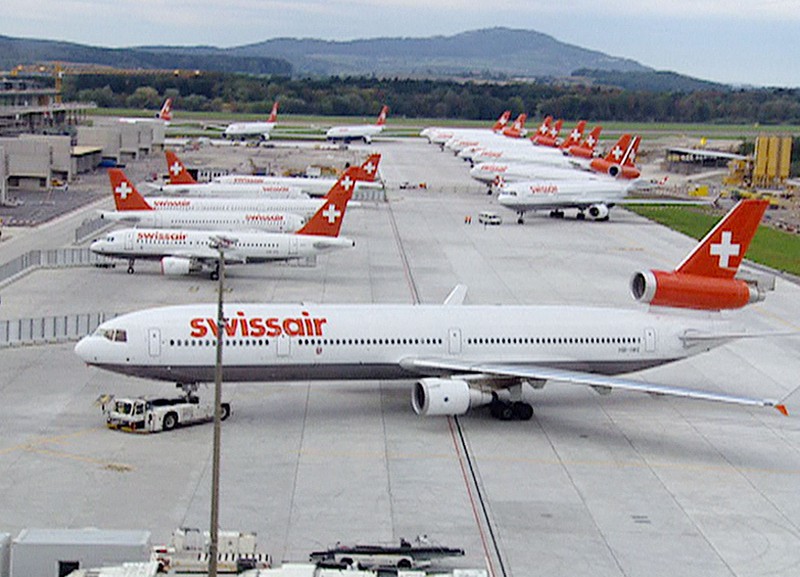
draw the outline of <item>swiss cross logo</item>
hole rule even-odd
[[[375,171],[375,167],[371,161],[370,161],[363,167],[365,171],[369,174],[371,174]]]
[[[343,178],[340,184],[346,191],[350,189],[353,185],[353,181],[350,179],[349,174]]]
[[[719,268],[729,268],[729,259],[732,257],[738,256],[740,251],[740,244],[732,244],[732,232],[723,230],[720,243],[712,244],[710,246],[710,255],[719,256]]]
[[[539,131],[542,135],[546,135],[548,131],[548,127],[544,124],[543,124],[539,127]]]
[[[586,145],[590,147],[592,147],[594,146],[596,142],[593,136],[591,135],[589,135],[586,140]]]
[[[170,167],[170,171],[174,176],[178,176],[181,173],[182,169],[180,163],[176,161]]]
[[[617,146],[619,145],[615,146],[611,153],[618,162],[623,155],[623,152],[619,146]]]
[[[558,134],[558,130],[554,127],[550,129],[550,134],[554,139]]]
[[[580,140],[581,134],[577,129],[575,129],[571,132],[570,136],[570,140],[576,142]]]
[[[323,210],[322,215],[328,219],[328,224],[334,224],[341,215],[341,213],[332,202]]]
[[[126,181],[124,181],[115,188],[115,193],[119,195],[122,200],[125,200],[129,194],[130,194],[134,191],[132,189]]]

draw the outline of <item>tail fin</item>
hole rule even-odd
[[[553,119],[552,116],[546,116],[540,125],[537,129],[537,134],[544,136],[548,134]]]
[[[162,120],[167,121],[171,121],[172,117],[172,104],[173,102],[171,98],[167,98],[164,102],[158,116]]]
[[[524,126],[527,119],[527,113],[521,113],[514,122],[511,127],[507,127],[503,130],[502,134],[506,136],[514,138],[518,138],[522,136],[524,132]]]
[[[740,202],[709,232],[675,270],[676,273],[697,275],[707,277],[729,279],[734,277],[764,214],[769,204],[767,200],[746,199]]]
[[[370,155],[360,166],[356,176],[356,180],[368,182],[372,182],[376,181],[378,172],[379,165],[381,158],[381,154],[376,153]]]
[[[296,234],[337,237],[340,231],[347,204],[352,197],[358,172],[361,168],[351,166],[343,173],[325,197],[325,201],[317,211],[302,228],[298,230]]]
[[[507,125],[511,115],[511,110],[505,110],[492,127],[492,131],[499,132],[503,130]]]
[[[563,125],[563,120],[559,119],[553,124],[548,124],[545,133],[541,131],[544,126],[544,122],[536,134],[531,140],[534,144],[551,147],[557,147],[559,144],[559,135],[561,128]]]
[[[550,132],[550,136],[554,139],[555,139],[559,136],[561,128],[562,128],[563,124],[563,119],[558,119],[553,126],[551,126]]]
[[[639,177],[641,173],[634,163],[638,150],[641,137],[637,136],[633,137],[629,134],[623,134],[615,145],[605,157],[592,160],[590,167],[595,171],[608,174],[613,177],[620,177],[626,179],[634,179]]]
[[[198,184],[196,180],[192,177],[186,169],[183,163],[174,152],[170,150],[165,150],[167,165],[169,173],[169,184]]]
[[[656,306],[684,308],[715,311],[740,308],[752,303],[764,300],[766,290],[772,290],[756,281],[734,278],[769,203],[765,200],[747,199],[739,202],[698,244],[674,271],[649,270],[635,273],[631,280],[631,292],[636,300]]]
[[[566,150],[573,146],[580,146],[586,124],[586,120],[580,120],[577,124],[575,128],[571,131],[569,137],[565,139],[561,147],[561,148]]]
[[[267,122],[271,123],[275,123],[277,120],[277,118],[279,102],[276,100],[273,105],[270,115],[267,121]]]
[[[386,105],[384,105],[381,110],[378,117],[377,122],[377,126],[384,126],[389,111],[389,107]]]
[[[133,184],[121,169],[115,168],[109,168],[108,173],[117,211],[146,210],[153,210],[153,208],[141,195]]]
[[[589,159],[593,158],[595,148],[599,140],[599,137],[602,130],[602,126],[596,126],[582,142],[575,146],[570,146],[568,150],[569,154],[574,157]]]

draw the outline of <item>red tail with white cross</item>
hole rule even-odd
[[[306,224],[296,234],[338,237],[347,205],[352,196],[360,167],[351,166],[343,173],[325,197],[322,205]]]
[[[165,151],[169,177],[169,184],[178,184],[182,185],[193,184],[197,184],[197,181],[190,175],[185,166],[175,153],[170,150]]]
[[[153,208],[141,195],[133,184],[121,169],[113,168],[109,168],[108,173],[117,211],[146,210],[153,210]]]
[[[357,175],[357,180],[368,182],[372,182],[377,181],[378,169],[381,158],[380,154],[376,153],[371,155],[363,162],[359,168],[360,169]]]
[[[657,306],[712,310],[734,309],[765,299],[764,288],[735,276],[766,209],[770,203],[765,200],[748,199],[739,202],[699,243],[693,251],[672,271],[650,270],[634,274],[631,281],[631,289],[635,300]]]

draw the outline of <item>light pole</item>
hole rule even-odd
[[[221,404],[223,339],[225,334],[225,321],[223,307],[223,297],[225,273],[225,265],[224,250],[235,243],[235,239],[228,238],[216,235],[211,237],[210,246],[218,251],[218,294],[216,358],[215,365],[215,392],[213,448],[210,533],[208,572],[209,577],[217,577],[218,561],[219,494],[220,472],[221,436]]]

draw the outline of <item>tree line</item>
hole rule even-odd
[[[67,77],[64,82],[64,97],[69,100],[92,101],[103,107],[158,108],[165,97],[173,97],[177,108],[189,111],[267,113],[275,100],[280,100],[282,113],[347,116],[373,116],[383,104],[389,104],[393,116],[412,118],[439,118],[481,120],[494,120],[501,110],[525,111],[534,118],[547,114],[568,119],[586,118],[606,121],[800,124],[800,89],[722,89],[685,92],[632,90],[592,85],[564,85],[552,82],[460,82],[445,80],[357,77],[299,78],[270,77],[220,73],[204,73],[190,77],[167,75],[82,75]]]

